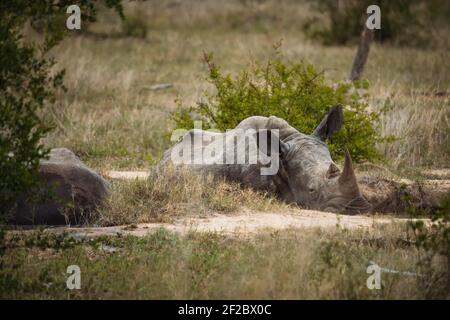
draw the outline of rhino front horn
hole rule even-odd
[[[340,185],[348,187],[356,187],[357,189],[357,184],[356,177],[354,173],[351,156],[350,155],[347,149],[345,152],[345,159],[343,171],[341,175],[338,180]]]

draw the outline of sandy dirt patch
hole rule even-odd
[[[422,171],[422,175],[423,174],[430,178],[437,179],[450,179],[450,168],[448,169],[427,169]]]
[[[148,178],[149,176],[149,172],[147,171],[110,171],[106,172],[106,177],[113,179],[134,180],[134,179],[143,180]]]
[[[167,230],[183,234],[191,231],[200,232],[215,232],[228,235],[241,236],[249,236],[254,235],[261,231],[267,230],[280,230],[292,228],[312,228],[316,227],[325,228],[333,228],[337,226],[350,229],[364,228],[368,228],[372,227],[376,224],[382,224],[394,222],[405,222],[405,219],[387,217],[358,215],[352,216],[338,215],[331,213],[308,210],[296,210],[295,212],[281,213],[255,212],[247,211],[237,214],[216,214],[202,218],[196,217],[188,217],[178,219],[171,223],[147,223],[128,226],[100,227],[87,227],[83,228],[75,227],[62,227],[46,229],[46,232],[66,232],[76,237],[94,237],[108,235],[125,235],[144,236],[163,228]]]

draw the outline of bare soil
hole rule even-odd
[[[293,212],[254,212],[247,210],[238,214],[216,214],[206,217],[185,217],[177,219],[170,223],[148,223],[124,226],[102,227],[62,227],[47,229],[46,232],[66,232],[76,237],[94,237],[108,235],[125,235],[144,236],[163,228],[167,230],[180,233],[185,234],[191,231],[202,232],[216,232],[228,235],[239,236],[249,236],[254,235],[263,230],[280,230],[292,228],[313,228],[315,227],[326,228],[339,226],[346,229],[370,228],[377,224],[382,224],[396,222],[405,222],[406,219],[395,218],[384,216],[367,216],[361,215],[347,216],[324,212],[309,210],[302,210],[298,209]]]

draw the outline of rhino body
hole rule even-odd
[[[371,205],[361,196],[353,170],[350,156],[347,151],[342,173],[332,159],[327,146],[324,141],[340,129],[342,122],[342,108],[338,106],[331,109],[311,135],[301,133],[282,119],[274,116],[269,117],[255,116],[245,119],[234,129],[225,133],[212,132],[194,129],[186,133],[180,141],[164,153],[160,166],[164,167],[170,164],[185,165],[196,171],[237,182],[246,186],[275,193],[285,202],[298,204],[302,207],[337,212],[355,213],[368,211]],[[266,132],[266,148],[261,142],[261,132]],[[192,153],[180,161],[186,149]],[[243,163],[236,160],[243,157],[243,150],[247,161]],[[235,159],[231,163],[225,159]],[[276,171],[270,170],[272,167],[276,167]],[[273,172],[264,174],[264,170]],[[189,156],[191,161],[186,161]]]
[[[11,220],[10,223],[18,225],[36,225],[40,224],[47,225],[79,224],[94,211],[97,206],[101,205],[109,194],[110,190],[109,183],[96,173],[85,165],[73,152],[65,148],[52,149],[47,160],[41,160],[39,167],[39,177],[42,181],[43,185],[38,192],[47,194],[51,189],[54,196],[36,202],[30,201],[25,197],[19,197],[17,204],[16,211]]]

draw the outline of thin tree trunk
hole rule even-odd
[[[357,52],[354,59],[352,68],[350,76],[351,81],[359,80],[363,72],[369,53],[370,49],[370,45],[373,39],[374,35],[374,30],[368,30],[364,23],[364,29],[361,34]]]

